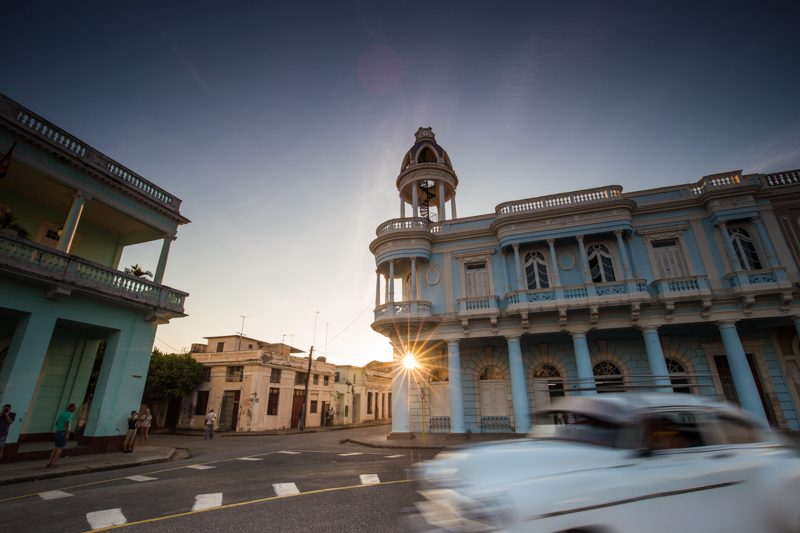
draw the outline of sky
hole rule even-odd
[[[458,216],[491,213],[500,202],[614,184],[630,191],[692,182],[704,175],[733,170],[772,172],[800,167],[800,5],[796,2],[553,2],[463,1],[411,2],[348,1],[276,2],[141,1],[133,2],[15,2],[3,7],[1,91],[182,199],[182,213],[193,222],[181,228],[172,247],[164,284],[189,292],[185,317],[158,328],[156,348],[177,353],[206,337],[242,331],[245,335],[272,342],[286,342],[344,365],[391,359],[389,341],[372,330],[376,265],[368,247],[380,222],[400,216],[395,179],[418,126],[431,126],[459,175]],[[126,248],[121,265],[138,263],[155,272],[159,242]]]

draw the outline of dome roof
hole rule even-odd
[[[403,159],[401,167],[401,172],[412,166],[420,164],[438,164],[443,165],[452,170],[452,165],[446,151],[436,142],[435,137],[431,127],[424,128],[420,127],[415,134],[416,142],[406,154]]]

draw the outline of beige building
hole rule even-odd
[[[369,421],[391,419],[391,363],[374,361],[363,367],[348,365],[337,365],[335,379],[334,424],[340,425],[353,424]]]
[[[207,344],[193,344],[191,355],[204,366],[204,381],[193,394],[184,399],[178,427],[184,429],[203,429],[206,412],[213,409],[217,414],[218,430],[246,432],[298,427],[303,409],[305,385],[308,368],[308,357],[292,355],[303,351],[281,343],[269,343],[245,336],[230,335],[206,338]],[[306,411],[306,427],[316,427],[323,424],[326,410],[333,402],[335,365],[326,362],[324,357],[318,357],[312,363]]]

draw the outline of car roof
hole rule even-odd
[[[722,411],[731,416],[739,418],[744,418],[752,422],[757,422],[735,406],[703,397],[689,394],[667,393],[609,393],[587,396],[572,396],[559,398],[554,401],[552,407],[544,412],[561,412],[566,411],[579,413],[616,423],[627,423],[638,417],[642,411],[664,408],[710,408]]]

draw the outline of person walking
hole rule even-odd
[[[213,435],[216,418],[216,414],[212,408],[206,416],[205,423],[204,440],[213,439]]]
[[[68,406],[66,410],[59,414],[55,423],[54,440],[54,448],[52,451],[48,462],[45,468],[54,468],[58,466],[56,463],[60,457],[69,437],[71,423],[76,406],[73,402]]]
[[[149,408],[145,406],[142,412],[139,416],[139,421],[138,428],[140,436],[140,444],[147,445],[149,438],[149,430],[151,426],[152,421],[152,417]]]
[[[0,414],[0,460],[2,457],[4,448],[10,426],[16,418],[16,413],[11,411],[11,405],[9,404],[4,405]]]
[[[133,410],[127,420],[128,427],[123,446],[123,453],[132,453],[133,451],[137,429],[139,422],[139,415],[137,411]]]

